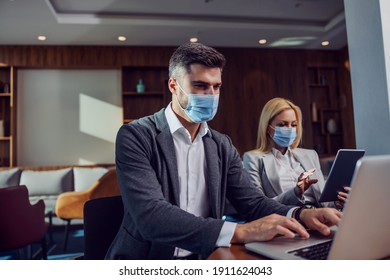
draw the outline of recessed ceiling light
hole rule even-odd
[[[194,43],[198,42],[198,38],[194,37],[192,37],[191,39],[190,37],[190,42]]]
[[[267,43],[267,40],[265,39],[261,39],[257,42],[259,42],[259,44],[263,45]]]
[[[327,46],[331,43],[328,41],[324,41],[320,44],[323,46]]]
[[[124,36],[118,36],[118,40],[122,42],[126,41],[128,39]]]
[[[40,35],[37,37],[39,41],[44,41],[48,38],[47,37],[43,35]]]

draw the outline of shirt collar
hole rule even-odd
[[[165,114],[168,124],[171,134],[173,134],[177,132],[178,131],[185,131],[189,134],[188,132],[181,123],[173,111],[171,106],[172,102],[170,102],[166,108],[165,113]],[[209,133],[211,136],[211,133],[208,126],[206,122],[202,122],[201,125],[198,135],[202,137]]]
[[[281,157],[289,158],[293,155],[292,154],[290,147],[288,147],[286,153],[283,155],[278,149],[274,148],[271,149],[273,150],[271,150],[274,156],[278,158],[283,158]]]

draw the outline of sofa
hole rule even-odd
[[[28,188],[30,203],[33,204],[42,199],[45,203],[45,208],[47,213],[57,214],[57,209],[61,215],[56,215],[63,219],[67,219],[67,212],[72,212],[69,217],[74,216],[76,212],[82,210],[83,204],[88,200],[97,197],[116,195],[120,193],[117,185],[115,168],[115,164],[100,164],[98,165],[75,165],[53,166],[42,166],[26,167],[4,168],[0,169],[0,188],[18,185],[24,185]],[[78,218],[82,219],[82,215],[76,214]],[[105,180],[101,180],[104,176]]]

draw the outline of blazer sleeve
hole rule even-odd
[[[305,204],[305,202],[304,198],[300,199],[297,197],[295,193],[293,188],[289,190],[278,195],[272,198],[286,205],[290,205],[301,206]]]
[[[243,164],[246,171],[247,171],[252,182],[263,194],[283,204],[288,205],[297,205],[299,206],[304,204],[304,199],[299,199],[295,194],[294,189],[284,192],[277,193],[273,187],[268,179],[267,175],[264,170],[264,162],[261,156],[250,152],[246,152],[243,156]]]
[[[282,215],[286,215],[291,208],[291,206],[284,205],[264,195],[264,194],[260,189],[255,187],[247,173],[244,169],[242,162],[235,148],[233,146],[230,148],[231,152],[228,176],[227,196],[229,200],[241,216],[248,221],[257,219],[274,213]]]

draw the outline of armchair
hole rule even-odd
[[[0,251],[6,251],[16,249],[20,249],[31,244],[40,242],[42,247],[42,258],[47,259],[46,243],[45,236],[48,229],[48,225],[45,221],[45,205],[42,199],[33,205],[30,204],[27,187],[24,185],[19,186],[13,186],[4,188],[0,188]]]
[[[73,191],[71,192],[65,192],[59,195],[56,204],[55,210],[56,216],[62,219],[67,221],[64,238],[64,243],[63,250],[66,251],[67,247],[68,235],[69,235],[71,220],[74,219],[84,219],[84,204],[88,201],[92,199],[104,197],[116,196],[120,194],[116,174],[116,169],[111,169],[99,179],[90,187],[87,190],[78,192]]]

